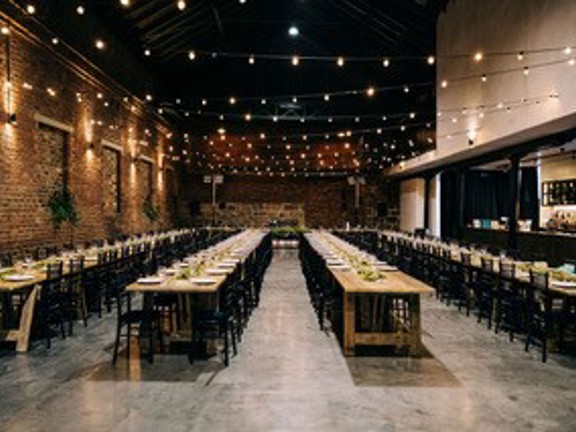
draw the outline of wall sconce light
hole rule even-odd
[[[8,114],[7,119],[7,123],[11,125],[16,125],[17,123],[17,115],[14,113],[10,113],[12,114]]]
[[[468,142],[469,146],[470,146],[474,145],[477,134],[476,130],[472,129],[470,130],[469,130],[467,134]]]

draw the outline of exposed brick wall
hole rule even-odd
[[[116,150],[105,147],[102,152],[103,184],[103,198],[104,216],[108,218],[115,218],[120,210],[119,205],[119,199],[121,195],[121,191],[119,187],[120,179],[119,173],[120,157],[120,152]]]
[[[0,82],[3,86],[0,101],[0,252],[51,244],[62,244],[70,241],[70,231],[66,228],[56,231],[51,222],[47,204],[50,195],[61,183],[62,142],[66,140],[68,164],[68,184],[75,197],[81,223],[74,233],[76,242],[109,237],[121,233],[134,233],[156,228],[170,228],[175,219],[168,205],[169,193],[162,181],[166,171],[159,168],[159,159],[172,144],[167,137],[170,126],[143,109],[140,103],[123,101],[127,95],[105,77],[93,73],[89,66],[76,61],[72,67],[58,57],[50,46],[39,42],[25,31],[13,29],[9,37],[0,36]],[[114,213],[105,202],[115,181],[109,178],[112,167],[104,167],[109,158],[104,156],[103,139],[122,147],[120,166],[121,213]],[[142,197],[143,161],[134,163],[133,158],[138,155],[149,156],[154,162],[150,175],[154,193],[154,201],[161,211],[161,220],[154,224],[148,222],[142,211]],[[71,128],[72,132],[63,132],[39,126],[38,114]],[[17,113],[17,125],[10,125],[6,122],[8,112]],[[55,91],[54,97],[47,92],[48,87]],[[100,91],[103,95],[102,100],[96,97]],[[24,83],[31,85],[33,89],[25,88]],[[144,140],[148,146],[140,145]]]
[[[220,225],[237,226],[251,226],[255,227],[268,226],[272,222],[279,224],[298,226],[306,226],[304,206],[300,203],[282,203],[228,202],[221,202],[215,209],[216,223]],[[211,203],[203,203],[201,207],[201,214],[206,216],[206,219],[211,220],[214,213]]]
[[[256,176],[225,176],[223,184],[217,186],[217,206],[233,203],[237,206],[243,203],[292,203],[301,205],[304,211],[304,219],[307,227],[329,227],[344,226],[347,221],[353,224],[355,220],[354,201],[354,187],[349,185],[346,178],[291,178]],[[196,223],[208,222],[212,221],[211,200],[211,185],[203,183],[203,179],[197,176],[185,179],[186,188],[183,192],[180,211],[182,217]],[[377,204],[386,200],[389,211],[394,212],[397,195],[393,186],[387,186],[376,180],[369,180],[367,185],[361,187],[361,207],[358,217],[359,223],[366,225],[384,225],[385,218],[377,217]],[[194,202],[198,203],[201,214],[196,217],[190,217],[190,212]],[[231,218],[219,214],[219,220],[228,223],[235,223]],[[238,220],[237,223],[243,225],[242,220]]]

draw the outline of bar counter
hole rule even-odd
[[[529,232],[518,232],[517,235],[519,258],[525,260],[531,260],[539,256],[546,260],[552,266],[559,266],[563,264],[567,261],[576,259],[576,233],[555,232],[549,231],[533,231]],[[465,227],[463,239],[469,243],[491,246],[497,248],[505,249],[507,247],[508,231]]]

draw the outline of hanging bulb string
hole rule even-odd
[[[448,122],[453,122],[453,118],[439,118],[428,122],[420,122],[391,125],[393,126],[352,129],[344,131],[337,131],[333,130],[321,132],[305,133],[298,133],[266,136],[266,140],[284,140],[303,137],[312,138],[329,136],[331,138],[348,138],[353,135],[370,134],[401,130],[401,128],[407,129],[422,128],[422,127],[431,128],[433,124]],[[488,109],[482,111],[486,116],[504,111],[519,109],[541,101],[551,99],[549,95],[531,99],[521,103],[511,104],[507,106],[502,104],[497,104]],[[468,118],[477,116],[471,113],[461,116]]]
[[[331,55],[327,56],[317,55],[282,54],[276,53],[256,53],[202,50],[194,49],[193,51],[198,55],[210,59],[217,59],[221,58],[232,59],[249,60],[286,61],[290,61],[296,56],[303,61],[311,61],[337,63],[341,60],[346,63],[362,62],[360,63],[373,62],[380,63],[385,60],[394,61],[427,61],[431,65],[438,60],[465,59],[473,59],[477,53],[462,53],[433,55],[374,55],[370,56],[340,55]],[[546,47],[531,49],[524,49],[501,51],[482,52],[482,58],[513,56],[517,57],[519,54],[523,56],[549,53],[576,49],[576,45],[570,45],[559,47]],[[176,52],[187,55],[191,51],[183,49]],[[435,61],[430,61],[431,56]]]
[[[442,88],[447,87],[453,84],[473,80],[481,81],[490,77],[515,73],[520,72],[524,73],[528,70],[534,70],[567,63],[567,58],[559,60],[554,60],[541,63],[537,63],[504,69],[442,79],[441,75],[437,81],[428,81],[370,87],[375,94],[384,92],[397,90],[410,91],[414,89],[433,87],[437,86]],[[326,97],[333,98],[344,97],[349,96],[366,95],[367,89],[355,89],[335,91],[263,96],[227,97],[216,97],[200,98],[194,101],[194,106],[197,107],[199,102],[202,106],[206,106],[211,103],[227,103],[233,105],[238,105],[243,102],[252,102],[266,100],[267,103],[271,101],[279,102],[284,102],[292,100],[323,99]],[[159,106],[168,107],[179,105],[171,101],[164,101]],[[234,103],[230,103],[232,98]]]
[[[315,121],[346,121],[359,119],[359,121],[381,119],[384,121],[402,118],[408,118],[418,116],[426,116],[435,115],[437,111],[417,111],[416,110],[407,112],[360,114],[330,115],[313,116],[299,115],[294,115],[289,117],[285,116],[270,114],[236,113],[222,112],[192,112],[191,115],[199,117],[211,117],[224,118],[227,120],[237,120],[248,121],[261,120],[278,122],[283,121],[297,122],[302,120],[314,122]],[[559,96],[556,94],[549,94],[516,99],[484,104],[473,106],[465,106],[457,108],[452,108],[440,109],[439,112],[444,113],[453,113],[465,111],[482,111],[503,104],[507,107],[511,105],[535,101],[547,98],[554,98]],[[250,120],[245,120],[248,114],[250,115]]]

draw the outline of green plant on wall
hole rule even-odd
[[[56,229],[59,229],[63,223],[69,223],[73,228],[79,224],[79,217],[75,205],[74,197],[71,191],[66,186],[63,189],[57,190],[52,194],[48,202],[48,206],[53,224]]]
[[[143,206],[143,212],[150,222],[154,222],[158,220],[160,216],[158,208],[156,207],[152,201],[151,197],[149,197],[144,201]]]

